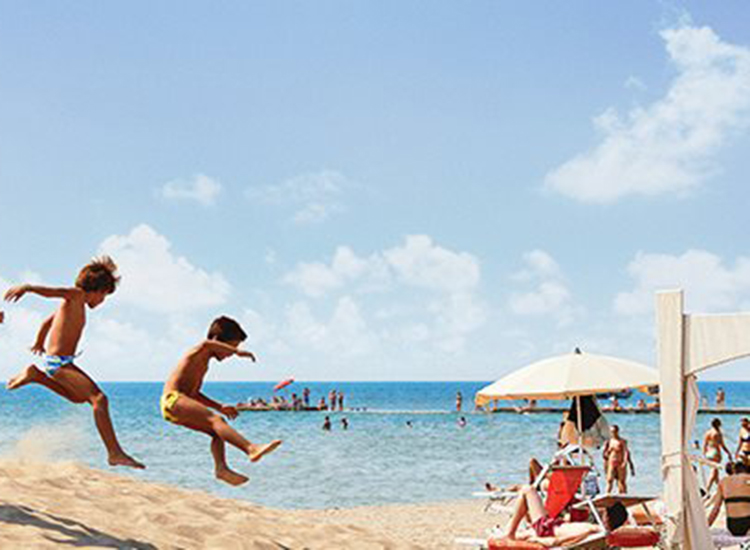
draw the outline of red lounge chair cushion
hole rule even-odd
[[[550,477],[547,498],[544,505],[547,512],[550,517],[555,518],[570,504],[582,482],[583,478],[590,469],[588,466],[569,466],[562,468],[554,468]]]
[[[547,550],[547,547],[539,543],[519,540],[511,540],[504,537],[502,538],[492,538],[488,540],[488,550]]]
[[[623,526],[610,533],[607,537],[607,545],[618,547],[633,547],[654,546],[660,541],[660,534],[652,528],[645,527]]]

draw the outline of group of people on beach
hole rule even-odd
[[[59,307],[42,322],[31,352],[42,357],[42,369],[32,363],[7,382],[7,390],[15,390],[29,384],[41,385],[73,403],[87,403],[91,405],[97,429],[106,448],[110,465],[144,469],[145,465],[124,451],[116,436],[109,410],[109,400],[89,375],[77,366],[78,345],[86,323],[87,309],[95,309],[114,293],[120,280],[115,262],[107,256],[95,259],[81,269],[72,287],[58,287],[24,284],[8,289],[4,297],[8,302],[16,302],[28,293],[61,301]],[[230,469],[225,458],[225,444],[229,443],[246,454],[252,463],[279,447],[282,441],[276,440],[263,444],[252,443],[229,425],[225,418],[234,419],[239,414],[236,407],[220,403],[202,393],[201,388],[211,360],[223,361],[231,355],[256,361],[253,353],[239,347],[248,337],[237,321],[222,315],[211,322],[206,338],[185,353],[165,383],[159,406],[166,421],[206,434],[210,437],[216,477],[234,486],[247,482],[247,477]]]

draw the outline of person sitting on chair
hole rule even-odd
[[[731,534],[735,536],[746,536],[750,530],[750,469],[741,461],[734,463],[733,473],[720,481],[713,502],[713,507],[708,517],[709,526],[713,524],[720,512],[722,503],[726,504],[726,525]]]

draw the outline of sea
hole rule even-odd
[[[143,480],[166,483],[277,508],[308,509],[472,499],[472,493],[482,490],[486,481],[501,485],[526,482],[529,457],[545,462],[554,454],[561,413],[510,414],[473,412],[473,395],[490,381],[444,382],[297,382],[281,393],[310,388],[313,404],[333,389],[345,393],[345,412],[244,412],[231,424],[254,443],[280,438],[285,442],[277,451],[252,465],[241,452],[228,447],[227,457],[231,467],[251,477],[249,483],[233,488],[214,479],[209,437],[163,421],[159,411],[160,383],[101,383],[110,400],[113,422],[123,447],[149,467],[144,472],[120,468],[113,471]],[[18,459],[44,461],[77,461],[96,468],[108,469],[104,448],[99,441],[89,406],[69,404],[45,389],[31,386],[12,392],[0,391],[0,456]],[[619,425],[622,436],[629,441],[637,473],[630,481],[630,493],[658,495],[661,491],[659,414],[607,414],[608,421]],[[204,392],[222,403],[233,404],[255,397],[270,398],[274,383],[205,383]],[[727,407],[750,407],[750,382],[700,382],[700,392],[712,402],[719,386],[726,391]],[[720,415],[730,450],[736,449],[740,415]],[[701,414],[693,437],[699,440],[714,416]],[[631,408],[643,394],[637,392],[619,403]],[[455,396],[460,391],[465,399],[462,413],[455,412]],[[332,431],[322,430],[325,415],[332,419]],[[562,402],[539,402],[540,406],[566,404]],[[347,418],[349,428],[344,431],[341,419]],[[459,425],[460,416],[465,416],[466,426]]]

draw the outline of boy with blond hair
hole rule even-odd
[[[200,391],[211,359],[221,361],[233,355],[255,361],[255,356],[249,351],[239,349],[239,345],[246,340],[247,335],[235,320],[222,316],[213,321],[208,332],[207,339],[188,351],[178,364],[165,384],[160,403],[162,414],[165,420],[211,436],[211,449],[215,466],[215,474],[218,479],[235,486],[240,485],[248,481],[247,477],[230,469],[225,460],[225,443],[229,443],[248,455],[251,461],[255,462],[278,447],[283,441],[275,440],[266,444],[254,444],[247,440],[227,423],[222,416],[211,411],[211,408],[232,420],[239,414],[235,407],[214,401]]]
[[[86,307],[93,309],[100,305],[115,290],[120,278],[116,275],[117,267],[111,258],[105,256],[93,260],[81,270],[73,287],[49,287],[26,284],[10,288],[5,295],[5,300],[16,303],[27,293],[33,293],[46,298],[61,299],[63,304],[42,323],[35,342],[31,349],[33,353],[44,356],[44,371],[32,364],[7,382],[7,389],[14,390],[28,384],[35,383],[43,386],[74,403],[88,403],[92,406],[96,426],[108,453],[108,463],[113,466],[127,466],[141,469],[146,467],[125,453],[117,440],[110,416],[107,397],[89,376],[74,364],[78,345],[86,322]]]

